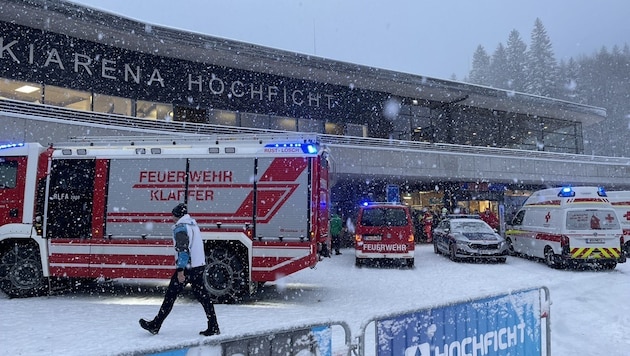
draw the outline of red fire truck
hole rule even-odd
[[[0,145],[0,288],[12,298],[45,294],[53,281],[137,278],[169,279],[172,274],[174,263],[170,210],[179,203],[186,202],[192,217],[196,219],[203,233],[207,258],[205,284],[216,303],[237,302],[265,283],[315,265],[318,261],[318,249],[328,242],[329,152],[315,137],[257,135],[243,136],[155,138],[101,138],[83,139],[57,146],[43,147],[36,143]]]

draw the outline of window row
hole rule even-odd
[[[347,123],[341,124],[316,120],[237,112],[205,108],[194,108],[174,106],[171,104],[133,99],[69,89],[61,87],[6,79],[0,79],[0,98],[57,106],[84,111],[90,111],[136,117],[145,119],[167,121],[178,121],[229,126],[289,131],[311,132],[364,137],[368,135],[367,126]]]

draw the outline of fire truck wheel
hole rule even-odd
[[[46,280],[43,276],[43,271],[38,247],[33,244],[22,244],[16,243],[4,251],[0,259],[0,287],[10,298],[23,297],[28,297],[42,295],[46,289]]]
[[[214,303],[234,303],[240,301],[246,294],[249,290],[247,278],[246,263],[237,253],[228,249],[221,247],[216,247],[212,249],[207,257],[206,267],[204,271],[204,283]]]

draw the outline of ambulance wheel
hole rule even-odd
[[[362,267],[364,264],[364,259],[360,258],[356,258],[355,261],[355,266],[358,267]]]
[[[508,255],[512,256],[516,256],[517,255],[514,249],[513,244],[510,238],[507,238],[506,241],[508,248]]]
[[[39,296],[45,293],[47,285],[46,280],[43,275],[43,270],[38,246],[33,243],[26,244],[18,243],[12,243],[2,250],[0,260],[0,288],[11,298]]]
[[[603,270],[613,270],[616,268],[617,264],[617,262],[608,262],[600,264],[600,268]]]
[[[559,267],[558,260],[551,247],[547,247],[544,252],[544,259],[547,266],[554,269]]]
[[[406,260],[406,264],[407,268],[411,268],[410,269],[414,268],[415,260],[415,259],[411,258],[413,259],[408,259]]]
[[[204,270],[204,284],[210,295],[211,299],[214,303],[235,303],[241,301],[245,295],[249,292],[249,286],[247,272],[247,263],[236,252],[221,246],[217,246],[212,248],[206,258],[206,266]]]

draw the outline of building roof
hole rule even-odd
[[[427,106],[450,104],[542,117],[547,117],[580,122],[586,127],[606,118],[606,110],[602,108],[510,91],[365,66],[251,44],[243,42],[140,22],[126,17],[59,0],[0,0],[0,20],[43,30],[51,31],[94,42],[140,52],[174,58],[272,74],[288,77],[389,93],[411,100],[415,99]]]

